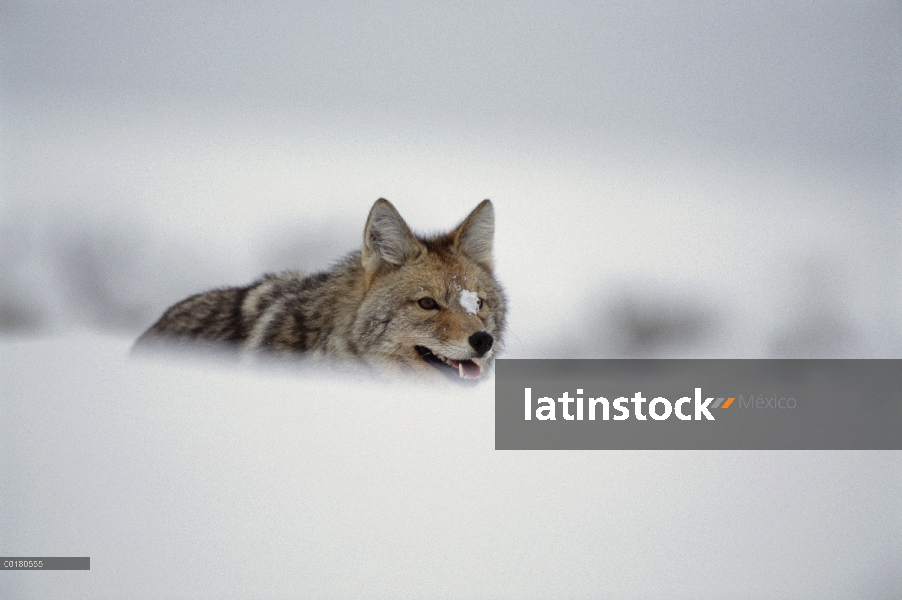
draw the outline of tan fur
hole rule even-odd
[[[444,236],[416,237],[389,201],[380,198],[374,205],[367,220],[361,251],[350,254],[330,271],[309,275],[294,273],[266,276],[250,286],[215,290],[193,296],[173,306],[138,341],[139,347],[154,342],[235,343],[246,353],[271,352],[320,358],[355,359],[372,365],[403,366],[431,373],[458,374],[472,379],[484,374],[501,346],[505,320],[505,296],[493,275],[492,250],[495,211],[486,199],[456,228]],[[481,304],[475,311],[469,300],[461,304],[462,292],[476,294]]]

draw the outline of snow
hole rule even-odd
[[[0,579],[0,598],[319,597],[469,597],[476,598],[589,597],[604,589],[606,597],[728,598],[781,596],[791,589],[795,598],[894,597],[899,595],[902,457],[891,452],[495,452],[492,380],[470,388],[375,381],[267,366],[250,367],[191,355],[128,356],[131,339],[76,332],[53,338],[0,339],[0,555],[91,556],[91,572],[5,572]]]
[[[460,293],[459,300],[460,306],[470,314],[477,314],[479,309],[479,299],[477,293],[467,290],[461,290]]]

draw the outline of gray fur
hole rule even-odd
[[[447,365],[461,362],[479,366],[477,377],[490,365],[502,342],[506,310],[504,294],[492,273],[491,250],[495,219],[490,201],[482,202],[459,227],[447,234],[433,237],[416,237],[389,201],[381,199],[372,207],[364,232],[362,250],[350,254],[330,270],[310,275],[291,272],[266,276],[248,286],[214,290],[189,297],[168,309],[138,340],[136,348],[158,343],[230,344],[245,353],[270,352],[328,358],[355,358],[367,363],[404,365],[435,370],[422,356],[425,347]],[[484,304],[477,314],[470,314],[459,305],[460,289],[475,290]],[[481,330],[493,338],[494,345],[484,356],[472,348],[470,337]],[[438,309],[425,311],[419,301],[427,296],[437,302]]]

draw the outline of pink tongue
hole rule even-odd
[[[475,363],[468,360],[460,362],[459,368],[461,377],[473,379],[478,378],[481,373],[481,368]]]

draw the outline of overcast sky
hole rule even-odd
[[[667,3],[533,2],[447,4],[303,2],[256,5],[221,2],[138,3],[3,3],[7,57],[4,90],[13,111],[194,109],[233,110],[241,119],[268,115],[337,126],[459,129],[472,134],[579,144],[631,139],[642,145],[693,145],[717,152],[752,152],[861,163],[884,169],[898,163],[902,134],[902,9],[897,2],[733,3],[695,1]]]

